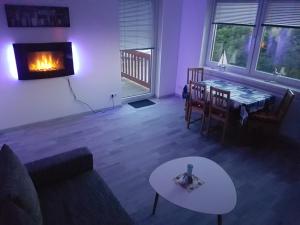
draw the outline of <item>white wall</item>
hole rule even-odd
[[[112,102],[109,96],[113,93],[117,93],[116,103],[120,105],[120,92],[121,88],[120,73],[119,42],[118,0],[87,0],[83,1],[77,0],[1,0],[0,5],[0,104],[1,111],[0,122],[0,129],[3,129],[16,126],[88,111],[87,107],[74,101],[70,92],[65,78],[57,78],[29,81],[21,81],[14,79],[11,75],[8,67],[7,50],[11,43],[30,42],[51,42],[72,41],[76,46],[79,55],[80,69],[76,75],[70,77],[74,89],[78,97],[90,104],[95,109],[107,108],[112,106]],[[59,6],[68,6],[70,11],[70,16],[71,28],[7,28],[4,5],[6,3]]]
[[[179,51],[180,30],[182,6],[183,0],[160,0],[159,3],[160,13],[159,11],[158,32],[158,39],[157,48],[158,52],[157,63],[157,76],[156,89],[155,93],[157,97],[162,97],[175,94],[175,91],[177,72],[178,55]]]

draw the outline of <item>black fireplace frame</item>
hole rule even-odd
[[[18,80],[31,80],[49,78],[62,77],[67,76],[74,75],[73,55],[72,52],[72,42],[54,42],[50,43],[17,43],[13,44],[16,62],[18,73]],[[60,51],[64,53],[64,69],[60,70],[52,71],[47,71],[33,72],[29,71],[28,65],[27,58],[28,53],[33,52],[37,52],[39,51]]]

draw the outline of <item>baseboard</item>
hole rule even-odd
[[[90,114],[96,114],[100,113],[104,114],[112,110],[114,110],[118,109],[122,107],[122,105],[116,105],[118,106],[105,108],[103,109],[95,110],[95,113],[88,111],[80,113],[77,113],[65,116],[49,119],[36,122],[24,124],[22,125],[10,127],[8,128],[0,129],[0,133],[9,132],[19,129],[21,129],[36,125],[53,121],[58,120],[60,120],[75,117],[82,116]]]

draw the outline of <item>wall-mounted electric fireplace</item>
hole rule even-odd
[[[19,80],[27,80],[49,78],[67,76],[74,74],[73,62],[72,51],[72,42],[56,42],[54,43],[23,43],[13,44],[15,55],[18,73]]]

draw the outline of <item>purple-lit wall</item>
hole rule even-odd
[[[207,19],[208,11],[207,9],[209,0],[160,0],[160,17],[158,29],[158,57],[157,74],[156,95],[160,97],[177,94],[181,94],[182,89],[186,81],[186,68],[191,67],[197,67],[199,64],[203,40],[204,25]]]
[[[181,23],[181,16],[183,0],[160,0],[159,3],[159,7],[158,36],[157,48],[158,52],[157,66],[156,95],[158,97],[162,97],[170,95],[174,95],[176,83],[177,70],[179,47]]]
[[[187,74],[187,68],[192,67],[199,67],[200,63],[201,52],[205,49],[202,47],[206,23],[209,18],[209,9],[208,0],[183,0],[182,14],[180,40],[177,71],[176,90],[175,88],[176,94],[180,95],[185,84],[186,84]]]
[[[121,83],[120,78],[119,37],[118,6],[118,0],[89,0],[83,1],[75,0],[1,0],[0,5],[0,78],[0,107],[2,112],[0,118],[0,129],[3,129],[16,126],[84,112],[89,110],[85,106],[74,101],[65,78],[57,78],[29,81],[18,81],[11,72],[12,68],[8,67],[12,64],[12,59],[8,62],[7,54],[9,46],[13,43],[28,42],[52,42],[69,41],[73,42],[78,53],[79,69],[75,76],[70,77],[74,90],[79,98],[87,102],[95,109],[107,108],[113,106],[109,96],[113,93],[117,93],[116,104],[120,104],[120,91]],[[7,28],[4,3],[17,4],[47,5],[54,6],[68,6],[70,11],[71,28]]]

